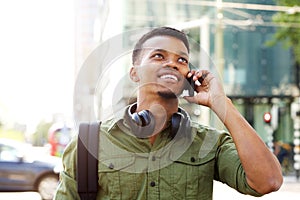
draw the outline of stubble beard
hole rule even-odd
[[[165,99],[175,99],[178,97],[171,91],[158,91],[157,94],[161,97]]]

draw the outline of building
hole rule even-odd
[[[261,0],[240,0],[224,1],[220,0],[212,1],[189,0],[185,1],[177,0],[170,1],[164,0],[90,0],[86,1],[77,0],[78,5],[86,4],[77,8],[84,15],[76,20],[79,25],[86,24],[82,28],[79,42],[81,50],[87,48],[83,42],[93,38],[92,44],[87,44],[91,52],[83,65],[86,70],[80,77],[81,82],[77,83],[77,92],[75,96],[75,108],[78,118],[87,120],[102,119],[116,114],[121,109],[115,105],[125,106],[134,96],[134,90],[126,78],[126,70],[130,65],[130,51],[135,40],[145,27],[152,27],[169,25],[186,31],[192,41],[193,50],[191,63],[195,66],[207,67],[218,75],[223,82],[225,91],[248,121],[258,132],[264,141],[273,149],[274,140],[300,148],[299,136],[295,135],[295,121],[292,117],[291,104],[299,101],[299,86],[296,69],[291,51],[284,48],[281,43],[271,47],[266,45],[276,30],[276,26],[272,21],[272,15],[279,11],[288,11],[289,8],[277,7],[273,1]],[[219,125],[218,120],[204,108],[193,108],[189,110],[193,118],[197,118],[205,123]],[[272,119],[270,123],[263,120],[264,113],[271,113]],[[82,52],[78,51],[77,57],[82,57]],[[112,80],[114,76],[118,81]],[[109,49],[107,52],[102,49]]]

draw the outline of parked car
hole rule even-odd
[[[59,173],[62,168],[61,162],[60,158],[51,156],[47,156],[41,153],[30,145],[17,142],[12,140],[0,139],[0,191],[15,191],[13,192],[22,191],[35,191],[39,193],[44,200],[52,199],[59,180]],[[39,157],[35,155],[40,154]]]

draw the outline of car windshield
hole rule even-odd
[[[0,161],[15,161],[15,162],[19,161],[19,160],[22,155],[20,155],[19,151],[16,149],[10,146],[2,146],[0,150]]]
[[[13,141],[1,139],[0,144],[0,161],[9,162],[18,162],[22,160],[30,161],[30,163],[33,159],[34,158],[30,158],[29,153],[31,150],[32,146],[29,144]]]

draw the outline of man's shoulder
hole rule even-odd
[[[111,118],[101,121],[101,126],[109,128],[111,126],[115,124],[117,120],[114,118]]]
[[[219,137],[230,136],[230,134],[224,129],[217,129],[211,126],[205,125],[198,122],[192,121],[191,120],[191,125],[192,131],[195,131],[197,135],[197,136],[204,137],[209,134],[215,137]]]
[[[206,147],[206,146],[210,146],[210,148],[217,148],[224,144],[225,143],[233,143],[232,137],[231,136],[228,131],[227,131],[224,129],[217,129],[210,126],[201,124],[201,123],[196,122],[192,122],[191,121],[192,133],[194,136],[194,141],[200,145]]]
[[[195,122],[191,122],[191,128],[193,139],[192,143],[190,145],[189,149],[185,153],[182,158],[184,158],[184,156],[195,155],[197,162],[201,163],[205,163],[215,158],[219,149],[226,145],[234,146],[234,144],[231,135],[225,130],[217,129],[210,126],[204,125],[200,123]]]

